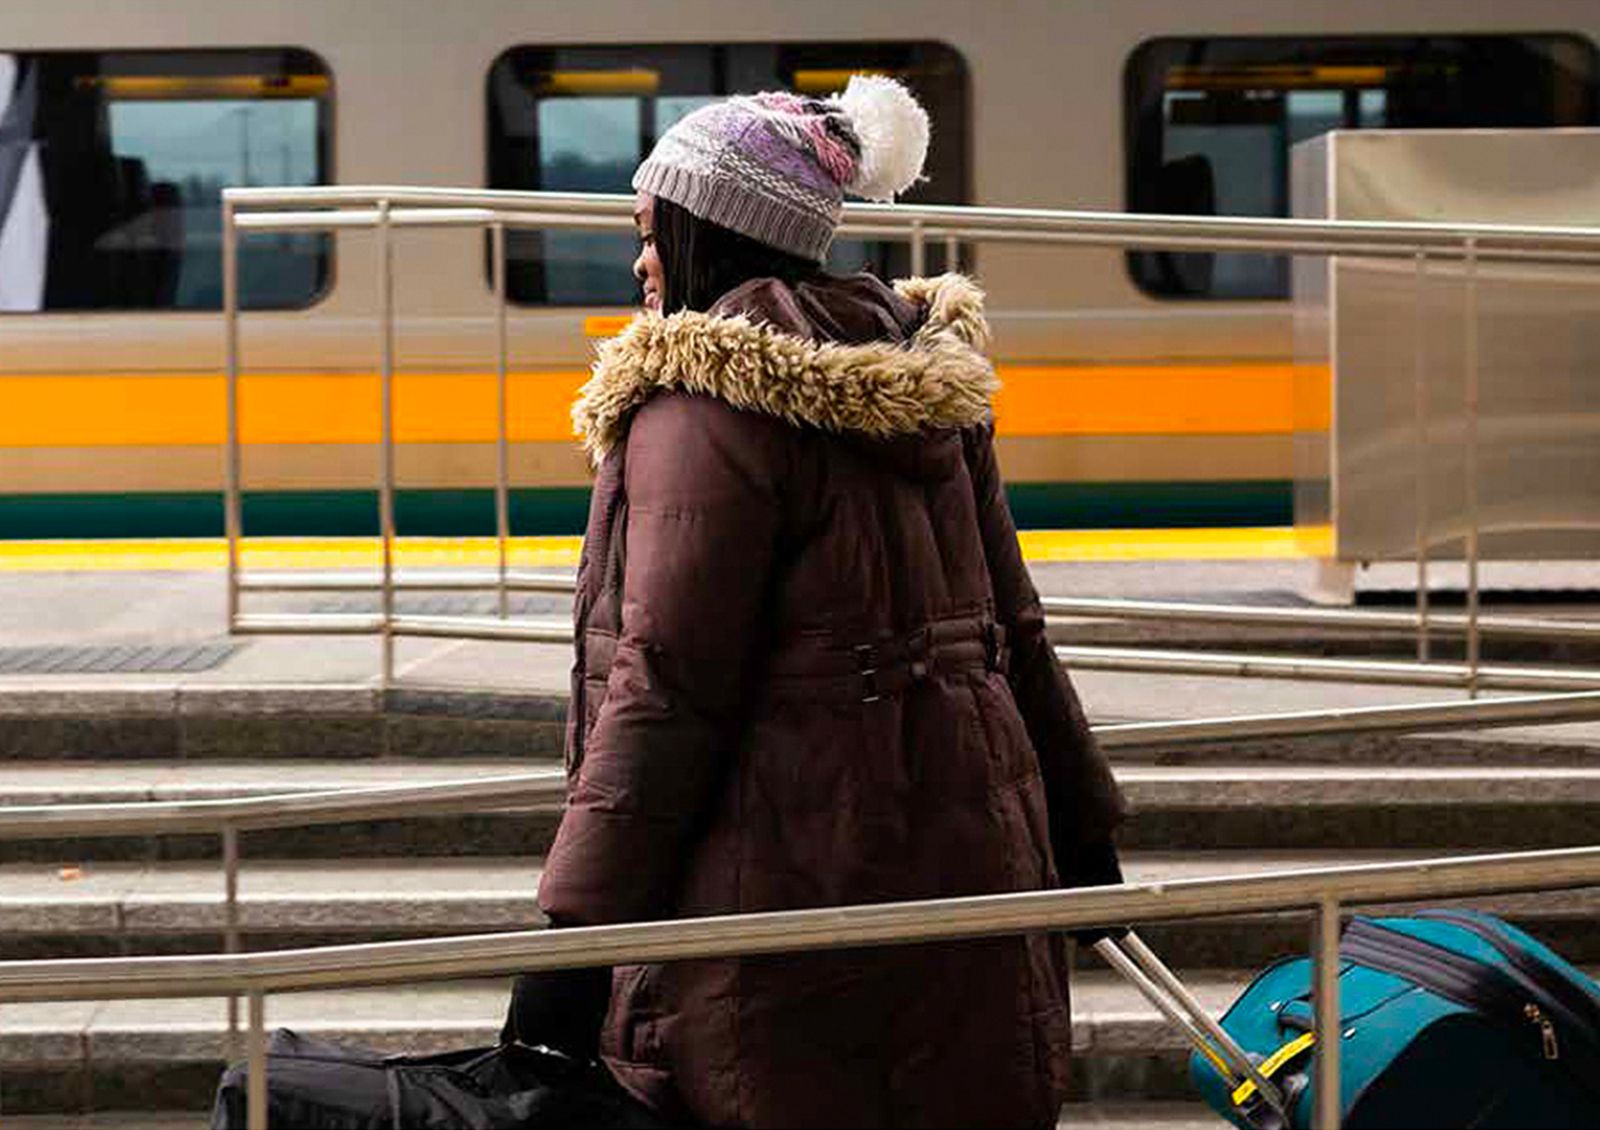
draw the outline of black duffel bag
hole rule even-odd
[[[553,1050],[512,1042],[427,1056],[390,1055],[311,1039],[281,1028],[270,1036],[267,1051],[268,1125],[275,1130],[531,1130],[556,1127],[655,1130],[671,1125],[620,1087],[601,1064],[583,1064]],[[227,1070],[219,1086],[212,1118],[212,1130],[247,1130],[247,1067],[238,1063]]]

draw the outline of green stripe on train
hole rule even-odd
[[[1292,483],[1281,479],[1237,482],[1120,483],[1019,483],[1007,487],[1012,508],[1020,528],[1049,529],[1273,526],[1292,525]],[[221,495],[209,492],[153,493],[0,495],[0,539],[217,537],[224,533]],[[256,536],[317,536],[372,535],[378,532],[376,491],[322,491],[246,492],[243,512],[245,533]],[[495,532],[493,491],[485,489],[434,490],[406,489],[396,493],[396,525],[402,535],[486,535]],[[590,495],[586,488],[524,488],[510,492],[512,532],[522,535],[582,534]]]

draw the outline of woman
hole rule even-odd
[[[704,107],[669,130],[635,176],[646,312],[604,348],[573,416],[598,469],[575,606],[578,643],[568,741],[569,803],[540,885],[540,903],[556,925],[580,925],[979,894],[1119,880],[1111,838],[1122,800],[1045,636],[1040,603],[1023,564],[993,453],[990,399],[996,387],[978,289],[957,275],[886,285],[867,275],[832,279],[819,266],[838,221],[842,192],[889,200],[917,179],[927,145],[927,116],[899,84],[860,76],[835,100],[759,94]],[[609,996],[600,1053],[622,1086],[665,1117],[717,1126],[1053,1126],[1065,1089],[1070,1020],[1061,940],[1042,936],[698,962],[522,978],[506,1034],[588,1056]]]

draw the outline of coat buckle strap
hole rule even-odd
[[[911,683],[919,683],[928,677],[933,655],[933,633],[929,627],[925,626],[910,634],[906,642],[906,656]]]
[[[985,624],[983,632],[983,640],[985,651],[985,665],[990,671],[1004,674],[1008,671],[1010,655],[1004,627],[996,622],[990,621]]]
[[[878,702],[881,696],[876,676],[878,672],[875,646],[868,644],[861,644],[853,649],[857,659],[858,673],[862,681],[863,693],[861,701],[867,703]]]

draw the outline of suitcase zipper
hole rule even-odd
[[[1377,969],[1413,979],[1431,991],[1487,1017],[1509,1023],[1513,1017],[1534,1025],[1539,1031],[1542,1059],[1559,1060],[1561,1051],[1554,1025],[1543,1007],[1533,999],[1543,995],[1541,987],[1519,972],[1508,971],[1456,953],[1432,942],[1399,931],[1372,920],[1358,917],[1351,922],[1340,950],[1344,956]],[[1583,1070],[1569,1058],[1564,1062],[1572,1076],[1591,1092],[1596,1089]]]
[[[1422,911],[1417,917],[1446,922],[1466,930],[1490,944],[1545,995],[1550,1011],[1556,1014],[1554,1018],[1544,1014],[1546,1010],[1533,1006],[1541,1015],[1528,1014],[1529,1019],[1543,1026],[1548,1034],[1545,1039],[1547,1058],[1557,1058],[1548,1051],[1555,1046],[1555,1019],[1560,1019],[1571,1033],[1600,1032],[1600,1007],[1582,990],[1537,960],[1513,940],[1497,931],[1492,923],[1484,921],[1470,913],[1451,910]]]
[[[1530,1002],[1525,1007],[1524,1012],[1528,1019],[1540,1027],[1544,1057],[1548,1060],[1557,1060],[1559,1056],[1559,1047],[1554,1026],[1544,1014],[1538,1005]]]

